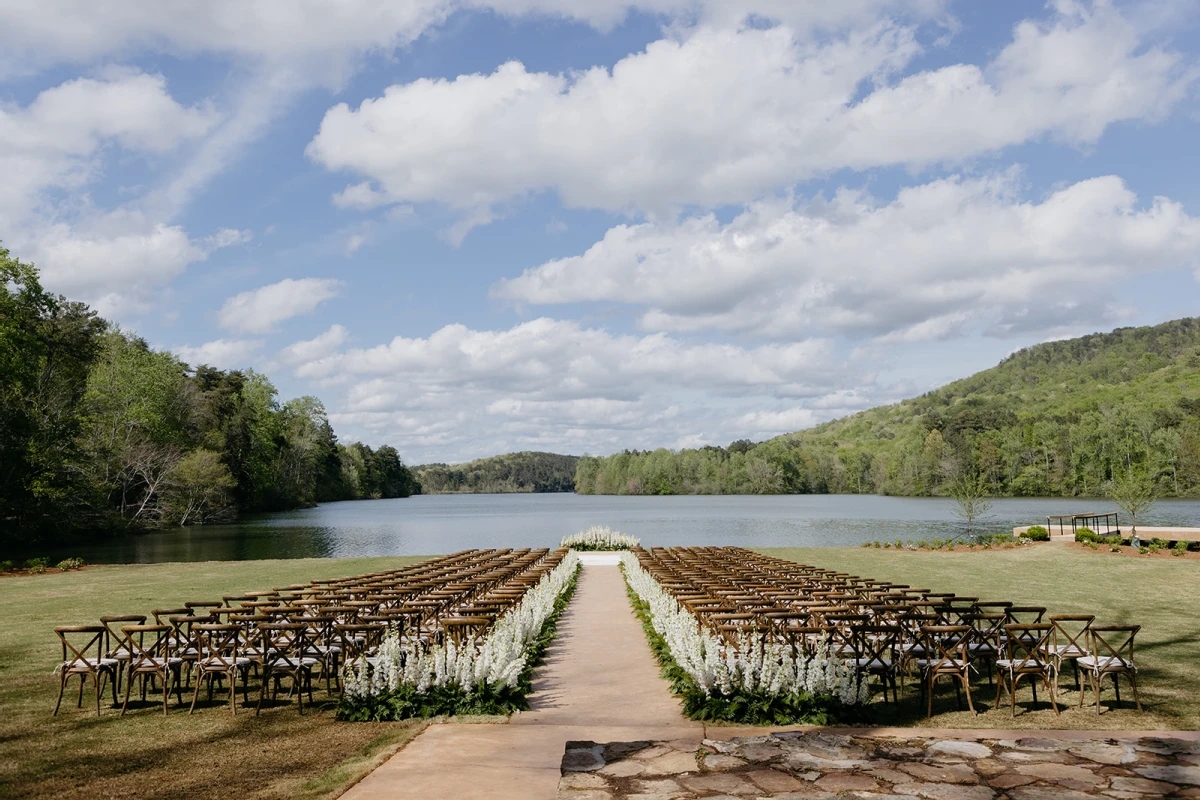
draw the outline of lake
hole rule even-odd
[[[643,545],[729,545],[770,547],[851,546],[876,540],[948,538],[962,531],[962,523],[953,516],[954,502],[944,498],[903,498],[868,495],[688,496],[645,497],[581,496],[565,494],[433,495],[391,500],[338,502],[298,511],[244,516],[236,524],[176,529],[69,547],[51,554],[54,559],[77,555],[92,563],[123,563],[441,554],[469,548],[557,546],[561,537],[599,523],[641,538]],[[1115,506],[1103,500],[1058,499],[997,499],[981,530],[1009,533],[1014,526],[1043,522],[1048,514],[1112,510]],[[1200,500],[1161,500],[1139,523],[1149,525],[1200,525]]]

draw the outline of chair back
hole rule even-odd
[[[936,625],[921,627],[921,634],[929,670],[933,673],[942,673],[963,674],[969,667],[968,646],[973,634],[973,627],[966,625]]]
[[[117,615],[115,616],[101,616],[100,621],[106,630],[104,649],[106,654],[110,657],[122,659],[128,658],[131,654],[124,648],[124,638],[120,630],[121,624],[144,624],[146,620],[145,615]]]
[[[893,655],[899,644],[901,628],[895,625],[865,625],[853,627],[851,641],[856,665],[860,668],[884,668],[893,662]]]
[[[103,649],[107,634],[107,628],[103,625],[80,625],[76,626],[56,626],[54,630],[62,645],[62,670],[67,671],[94,671],[103,655]]]
[[[171,636],[174,629],[171,625],[164,624],[123,626],[121,629],[125,637],[124,644],[131,654],[130,669],[134,671],[145,668],[160,669],[169,655]]]
[[[274,622],[259,626],[263,636],[262,651],[265,655],[265,659],[272,669],[296,670],[302,666],[304,657],[310,645],[307,633],[307,626],[303,623],[282,623]]]
[[[230,671],[234,669],[241,654],[242,630],[239,625],[230,623],[210,623],[193,626],[200,662],[206,670]]]
[[[1009,669],[1014,674],[1025,673],[1048,674],[1050,669],[1049,658],[1049,644],[1054,628],[1050,623],[1045,624],[1007,625],[1003,628],[1006,634],[1005,647],[1009,662]]]
[[[1095,620],[1095,615],[1078,614],[1076,615],[1056,615],[1049,618],[1054,630],[1052,636],[1052,650],[1060,656],[1067,658],[1084,656],[1090,653],[1088,637],[1088,632]]]
[[[1136,670],[1134,659],[1134,638],[1140,630],[1140,625],[1114,626],[1101,626],[1091,625],[1088,630],[1092,656],[1096,659],[1098,668],[1103,672],[1132,672]]]

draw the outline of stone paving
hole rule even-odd
[[[690,751],[685,743],[645,741],[607,744],[579,741],[569,742],[563,758],[558,800],[689,800],[693,798],[772,798],[776,800],[1015,800],[1148,800],[1159,797],[1200,798],[1200,740],[1168,738],[1062,738],[1038,737],[962,740],[939,738],[881,738],[805,730],[723,740],[706,739],[699,748]]]

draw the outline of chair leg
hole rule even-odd
[[[1102,675],[1098,672],[1094,673],[1091,681],[1096,705],[1096,713],[1098,717],[1101,713],[1100,702],[1100,698],[1102,686]]]
[[[82,708],[82,701],[85,679],[86,681],[86,673],[80,673],[80,682],[78,691],[77,708]]]
[[[190,706],[189,715],[193,714],[195,706],[200,690],[200,686],[203,674],[202,671],[197,670],[196,683],[193,693],[193,697]]]
[[[968,708],[974,716],[977,713],[974,708],[969,683],[969,673],[964,672],[961,676],[964,691],[966,696]]]
[[[52,716],[56,716],[59,710],[64,692],[65,686],[69,678],[65,668],[60,675],[60,688],[54,711]]]
[[[1119,674],[1114,672],[1112,675],[1114,684],[1115,697],[1116,703],[1119,707],[1120,701],[1119,678]]]
[[[92,673],[93,683],[96,695],[96,709],[97,717],[99,717],[101,712],[100,709],[100,704],[102,688],[100,681],[100,676],[98,671]]]
[[[122,716],[126,713],[128,702],[135,676],[131,671],[127,677],[125,683],[125,690],[124,699],[122,706],[121,714]]]
[[[1134,696],[1136,709],[1141,713],[1142,709],[1138,693],[1136,674],[1133,670],[1128,673],[1131,686]]]
[[[170,684],[169,680],[170,672],[170,667],[165,667],[162,677],[162,697],[164,718],[168,716],[168,708],[170,692]]]
[[[1051,683],[1048,676],[1046,678],[1046,688],[1050,695],[1052,707],[1057,717],[1060,716],[1056,695],[1057,693],[1055,684]]]

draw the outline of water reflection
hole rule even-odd
[[[641,538],[646,545],[845,546],[876,540],[947,538],[962,530],[951,501],[939,498],[901,498],[857,495],[698,497],[588,497],[560,495],[522,495],[423,496],[405,499],[333,503],[298,511],[247,517],[232,525],[179,529],[111,540],[89,546],[72,546],[50,556],[78,555],[93,563],[130,563],[320,557],[351,557],[436,554],[476,547],[556,546],[562,536],[593,524],[605,524]],[[1108,502],[1053,499],[998,499],[984,528],[995,532],[1041,521],[1049,514],[1110,510]],[[1200,501],[1160,501],[1141,523],[1148,525],[1196,525],[1200,519]]]

